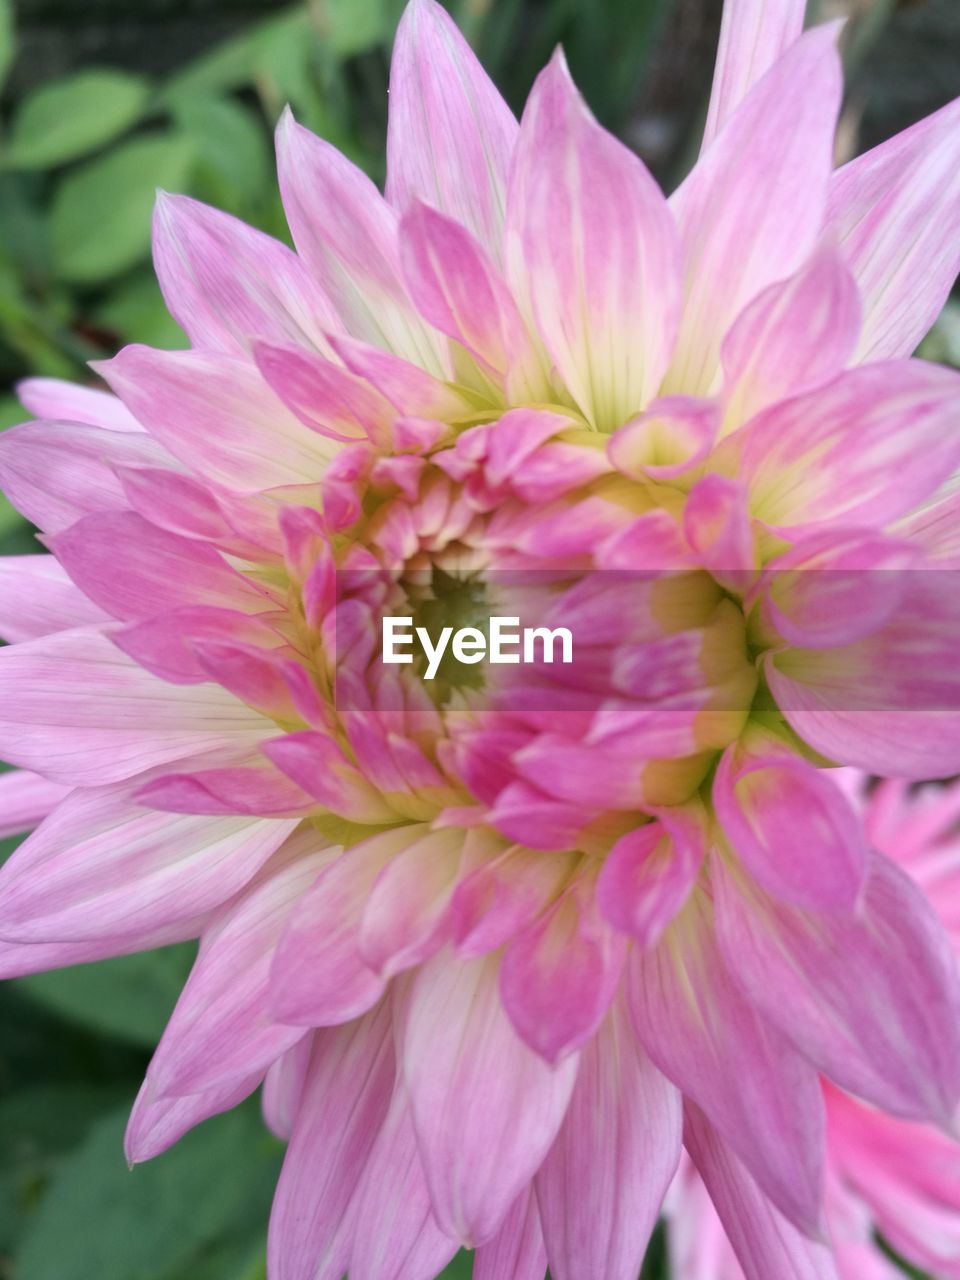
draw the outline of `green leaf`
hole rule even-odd
[[[131,341],[164,349],[181,348],[187,345],[183,332],[170,315],[152,270],[148,269],[127,279],[113,291],[94,315],[98,323],[115,332],[118,346]]]
[[[342,58],[353,56],[387,41],[392,32],[393,20],[388,4],[383,0],[322,0],[317,9],[321,36],[327,35],[335,54]]]
[[[270,154],[262,118],[230,97],[187,97],[175,107],[176,120],[182,131],[192,139],[195,149],[194,179],[199,195],[236,213],[240,205],[260,199],[272,182]]]
[[[30,415],[14,395],[0,395],[0,431],[28,420]]]
[[[470,1280],[473,1268],[473,1252],[461,1250],[439,1276],[437,1280]]]
[[[4,496],[0,493],[0,537],[5,539],[8,534],[16,530],[25,523],[20,515]],[[5,549],[9,555],[9,549]]]
[[[13,985],[23,994],[72,1021],[149,1048],[157,1043],[182,987],[192,961],[193,944],[182,945],[33,975],[17,980]]]
[[[216,1118],[185,1137],[176,1147],[155,1160],[128,1172],[121,1147],[128,1109],[99,1121],[78,1151],[65,1162],[28,1227],[14,1258],[16,1280],[161,1280],[200,1274],[205,1251],[250,1230],[250,1223],[264,1220],[277,1164],[275,1145],[265,1135],[255,1107],[247,1107]]]
[[[144,79],[118,70],[90,69],[47,83],[26,96],[14,116],[7,159],[12,166],[24,168],[44,168],[77,158],[115,138],[140,118],[150,92],[150,86]]]
[[[0,84],[2,84],[12,63],[16,45],[12,4],[12,0],[0,0]]]
[[[203,55],[170,79],[159,95],[159,103],[169,106],[193,96],[203,96],[249,86],[254,82],[264,46],[277,37],[282,38],[288,30],[301,33],[304,38],[308,38],[307,16],[302,6],[298,4],[272,16],[240,35],[218,46],[210,53]]]
[[[0,1154],[0,1253],[8,1252],[25,1223],[25,1216],[36,1204],[58,1167],[63,1155],[84,1138],[97,1117],[119,1105],[123,1099],[122,1091],[115,1085],[62,1084],[20,1088],[9,1094],[0,1105],[0,1131],[5,1135]]]
[[[147,255],[150,242],[151,215],[157,187],[176,189],[183,187],[193,155],[192,143],[181,136],[165,133],[134,139],[66,176],[56,190],[50,216],[50,232],[55,267],[63,278],[77,283],[98,282],[134,265]]]

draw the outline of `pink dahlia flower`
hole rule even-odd
[[[960,1278],[960,1144],[931,1127],[907,1122],[867,1107],[825,1082],[827,1113],[827,1147],[826,1209],[840,1280],[902,1280],[903,1273],[876,1244],[878,1230],[905,1260],[940,1280]],[[865,826],[874,845],[899,862],[934,900],[956,951],[960,952],[960,783],[910,794],[902,781],[884,781],[867,797],[862,776],[854,775],[842,781],[865,807]],[[702,1182],[687,1160],[668,1197],[673,1280],[743,1280],[744,1273]]]
[[[99,369],[114,395],[39,380],[23,386],[24,403],[43,420],[3,433],[0,470],[9,498],[42,529],[51,555],[7,561],[0,685],[0,753],[24,771],[2,782],[11,825],[49,814],[0,877],[0,966],[10,975],[199,936],[197,962],[152,1062],[127,1135],[130,1159],[143,1160],[262,1085],[268,1123],[290,1140],[270,1231],[271,1280],[429,1280],[463,1242],[476,1248],[476,1279],[634,1280],[684,1140],[751,1279],[835,1274],[822,1223],[826,1112],[821,1077],[904,1120],[946,1122],[960,1097],[960,995],[952,947],[920,888],[872,845],[853,806],[822,771],[832,763],[915,778],[960,771],[959,599],[943,586],[959,555],[960,377],[908,357],[946,298],[960,255],[960,111],[956,104],[832,175],[841,75],[833,26],[801,33],[802,3],[728,4],[705,147],[695,170],[668,202],[637,158],[594,122],[557,55],[537,81],[519,126],[439,5],[413,0],[394,49],[386,197],[341,155],[285,116],[278,133],[280,183],[297,253],[207,207],[164,196],[155,219],[157,274],[190,350],[126,349]],[[380,660],[383,619],[407,615],[429,628],[511,615],[572,632],[575,662],[517,667],[389,665]]]

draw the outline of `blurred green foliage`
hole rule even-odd
[[[6,387],[27,374],[87,379],[86,363],[132,341],[173,348],[184,339],[165,309],[150,266],[150,216],[156,187],[186,191],[280,237],[287,235],[273,173],[270,130],[287,102],[302,122],[340,147],[377,180],[382,180],[389,48],[403,0],[308,0],[277,12],[182,68],[163,83],[108,67],[89,67],[34,88],[15,104],[0,132],[0,382]],[[264,1236],[271,1194],[282,1152],[260,1123],[255,1101],[207,1123],[167,1154],[129,1173],[121,1151],[124,1120],[192,959],[189,945],[28,978],[0,986],[0,1280],[264,1280]],[[623,130],[669,0],[448,0],[452,12],[516,110],[557,42],[563,42],[575,77],[602,122]],[[28,526],[0,496],[0,555],[39,550]],[[0,84],[17,53],[11,0],[0,0]],[[956,312],[948,314],[926,353],[960,362]],[[664,1241],[657,1233],[642,1280],[663,1280],[667,1273]],[[11,392],[0,391],[0,430],[25,417]],[[445,1271],[445,1280],[468,1280],[471,1260],[464,1253]],[[0,861],[17,842],[0,840]]]

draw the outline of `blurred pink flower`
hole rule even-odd
[[[939,1280],[960,1278],[960,1144],[936,1129],[900,1120],[868,1107],[824,1082],[827,1111],[827,1157],[826,1208],[840,1280],[896,1280],[904,1274],[878,1246],[874,1232],[879,1231],[906,1261]],[[887,780],[867,794],[865,778],[850,771],[841,781],[865,809],[865,825],[872,841],[915,879],[935,903],[956,950],[960,952],[960,783],[911,792],[904,782]],[[674,1280],[744,1280],[735,1252],[692,1165],[686,1160],[668,1196],[671,1272]]]
[[[34,379],[21,389],[35,422],[0,438],[0,479],[53,554],[6,561],[0,684],[0,753],[24,770],[0,791],[14,825],[54,809],[0,875],[0,971],[10,975],[200,936],[200,955],[151,1065],[127,1135],[130,1159],[143,1160],[263,1084],[267,1120],[290,1141],[270,1231],[272,1280],[431,1278],[462,1243],[477,1247],[477,1280],[587,1280],[634,1280],[684,1139],[752,1280],[833,1274],[821,1237],[825,1107],[819,1076],[906,1120],[946,1120],[960,1095],[957,968],[947,938],[916,884],[868,842],[854,808],[821,770],[830,761],[912,778],[960,771],[960,675],[954,655],[960,597],[943,587],[958,558],[959,375],[908,357],[942,305],[958,268],[958,104],[832,175],[841,75],[833,26],[801,33],[802,4],[728,3],[703,156],[668,203],[640,161],[592,119],[558,54],[536,82],[519,127],[441,7],[413,0],[394,49],[386,198],[336,150],[284,116],[278,131],[280,184],[297,252],[189,199],[163,196],[157,208],[154,260],[170,308],[192,344],[185,352],[129,347],[98,369],[115,395]],[[574,665],[446,670],[434,685],[379,661],[380,619],[389,613],[443,621],[516,612],[575,634]]]

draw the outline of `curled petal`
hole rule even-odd
[[[857,906],[868,875],[869,853],[859,818],[842,792],[818,769],[796,756],[782,755],[741,758],[733,746],[723,753],[714,782],[712,797],[720,823],[739,858],[754,877],[772,895],[799,906],[849,913]]]

